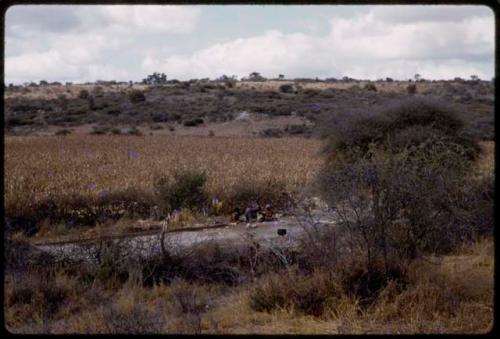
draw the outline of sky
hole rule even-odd
[[[19,84],[41,80],[79,83],[98,80],[139,81],[154,72],[163,72],[171,79],[216,78],[224,75],[242,77],[256,71],[269,78],[276,78],[281,73],[287,78],[340,78],[347,76],[358,79],[376,79],[388,77],[404,80],[419,74],[426,79],[452,79],[459,76],[468,80],[472,74],[489,81],[494,75],[494,13],[487,6],[383,5],[371,6],[309,5],[76,5],[18,5],[9,7],[5,15],[5,83]]]

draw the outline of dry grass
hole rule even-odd
[[[229,296],[223,307],[214,310],[213,316],[216,320],[218,333],[309,334],[359,334],[374,333],[378,334],[451,333],[484,333],[490,330],[493,323],[494,258],[493,249],[493,242],[490,238],[463,248],[456,254],[439,259],[431,257],[432,263],[426,261],[416,264],[410,268],[410,284],[406,290],[399,292],[390,284],[381,294],[377,301],[367,309],[360,308],[354,299],[344,296],[329,305],[321,318],[304,315],[292,309],[279,309],[270,313],[253,311],[249,306],[250,293],[244,289]]]
[[[345,82],[341,81],[332,83],[324,82],[316,82],[297,82],[296,84],[300,85],[303,89],[313,89],[317,90],[336,89],[346,90],[354,86],[358,86],[363,89],[366,84],[371,83],[375,84],[377,91],[384,92],[403,93],[407,93],[407,86],[410,84],[415,84],[415,82],[402,81],[386,82],[378,82],[358,81],[360,82],[350,81]],[[259,82],[254,82],[250,81],[240,82],[236,83],[236,88],[247,89],[253,88],[256,90],[271,90],[278,91],[280,86],[287,84],[294,84],[294,81],[277,81],[269,80],[271,81]],[[431,82],[420,82],[416,84],[418,91],[426,91],[431,89],[436,84]]]
[[[103,92],[129,91],[133,89],[143,90],[148,89],[149,85],[135,84],[131,87],[127,84],[108,85],[82,84],[76,84],[68,86],[63,85],[59,86],[50,85],[46,86],[28,87],[30,92],[15,92],[7,90],[4,97],[6,99],[21,96],[31,99],[43,99],[48,100],[53,99],[57,99],[59,95],[64,95],[68,98],[77,98],[81,90],[86,90],[92,93],[99,86]]]
[[[243,138],[171,137],[100,136],[69,136],[65,137],[6,137],[5,142],[5,205],[7,216],[12,211],[22,212],[41,201],[49,199],[62,206],[75,195],[89,202],[97,203],[101,192],[115,192],[130,189],[146,194],[153,194],[153,181],[157,176],[170,174],[177,170],[194,169],[206,171],[208,178],[206,187],[210,196],[224,200],[243,187],[251,188],[260,187],[280,188],[289,193],[295,192],[313,179],[321,161],[317,153],[320,147],[320,141],[295,138],[271,139]]]
[[[495,141],[483,141],[479,143],[482,150],[482,153],[479,158],[476,165],[475,169],[479,175],[485,175],[489,174],[493,175],[495,168]]]
[[[375,334],[454,333],[484,333],[491,329],[493,323],[494,259],[494,244],[492,239],[485,239],[476,243],[459,248],[455,254],[440,258],[431,257],[411,265],[408,287],[402,291],[389,284],[372,304],[366,308],[360,307],[356,299],[344,294],[329,301],[320,316],[309,316],[289,305],[269,312],[258,312],[252,309],[250,300],[253,289],[259,284],[265,283],[266,279],[234,287],[211,284],[188,283],[179,279],[171,283],[144,287],[135,281],[129,281],[121,285],[94,282],[91,286],[84,286],[75,277],[59,271],[44,285],[36,274],[15,280],[10,276],[6,276],[5,293],[5,322],[9,331],[16,333],[108,333],[127,331],[148,331],[159,333],[246,334]],[[50,286],[63,292],[64,297],[57,309],[44,316],[47,300],[41,296]],[[23,298],[23,289],[31,289],[33,298]],[[320,277],[326,273],[319,272],[314,275]]]

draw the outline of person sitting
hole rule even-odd
[[[231,215],[231,220],[229,220],[233,223],[237,223],[240,222],[241,217],[243,214],[240,208],[238,207],[236,207]]]
[[[245,221],[246,223],[250,223],[253,220],[257,221],[258,213],[260,212],[261,208],[259,205],[260,204],[252,204],[252,206],[246,208],[244,213]]]
[[[265,207],[264,211],[263,211],[261,220],[262,222],[267,221],[273,221],[277,219],[274,216],[274,209],[271,204],[267,204]]]

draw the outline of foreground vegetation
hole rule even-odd
[[[143,274],[137,274],[137,265],[128,265],[129,278],[125,281],[117,275],[107,276],[103,267],[94,272],[77,267],[73,269],[37,266],[28,271],[7,274],[5,282],[5,323],[8,330],[15,333],[207,333],[234,334],[250,333],[273,334],[348,334],[377,333],[381,334],[416,333],[484,333],[490,330],[493,323],[493,279],[494,257],[492,240],[483,240],[457,249],[454,253],[440,258],[430,257],[414,263],[409,267],[407,285],[403,290],[393,283],[388,284],[377,293],[378,297],[371,304],[363,305],[357,295],[341,283],[349,278],[349,273],[330,275],[322,270],[307,274],[291,268],[287,271],[275,266],[276,273],[263,274],[254,280],[250,278],[249,270],[220,260],[228,255],[217,254],[216,249],[195,253],[170,271],[184,272],[182,277],[152,285],[143,284],[143,279],[151,275],[151,269],[145,266]],[[233,274],[239,273],[241,283],[235,286],[220,281],[207,282],[208,277],[214,277],[230,268]],[[269,265],[261,265],[260,270],[270,270]],[[208,253],[213,260],[202,260]]]

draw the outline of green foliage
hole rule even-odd
[[[206,173],[193,170],[186,170],[188,171],[177,172],[172,176],[164,176],[157,179],[154,184],[159,205],[162,212],[165,215],[177,209],[184,208],[195,210],[199,210],[206,204],[208,197],[204,187],[207,179]]]
[[[143,92],[139,90],[132,90],[129,94],[129,98],[130,102],[135,103],[143,102],[147,99],[146,98]]]
[[[100,281],[103,282],[116,279],[123,282],[127,280],[129,276],[128,271],[127,263],[124,259],[124,251],[118,246],[106,246],[101,248],[97,254],[98,263],[95,269],[94,274],[95,278]]]
[[[342,210],[352,211],[353,216],[341,215],[339,229],[358,239],[366,260],[367,270],[373,274],[377,262],[383,262],[386,272],[390,266],[397,266],[404,260],[410,261],[426,252],[443,253],[451,250],[463,237],[472,236],[474,230],[460,219],[456,211],[457,202],[455,198],[462,191],[468,168],[479,153],[479,148],[475,141],[464,132],[465,125],[456,111],[438,102],[420,99],[410,99],[371,115],[361,117],[341,127],[332,128],[330,141],[325,150],[327,160],[320,176],[323,198],[333,206],[342,206]]]

